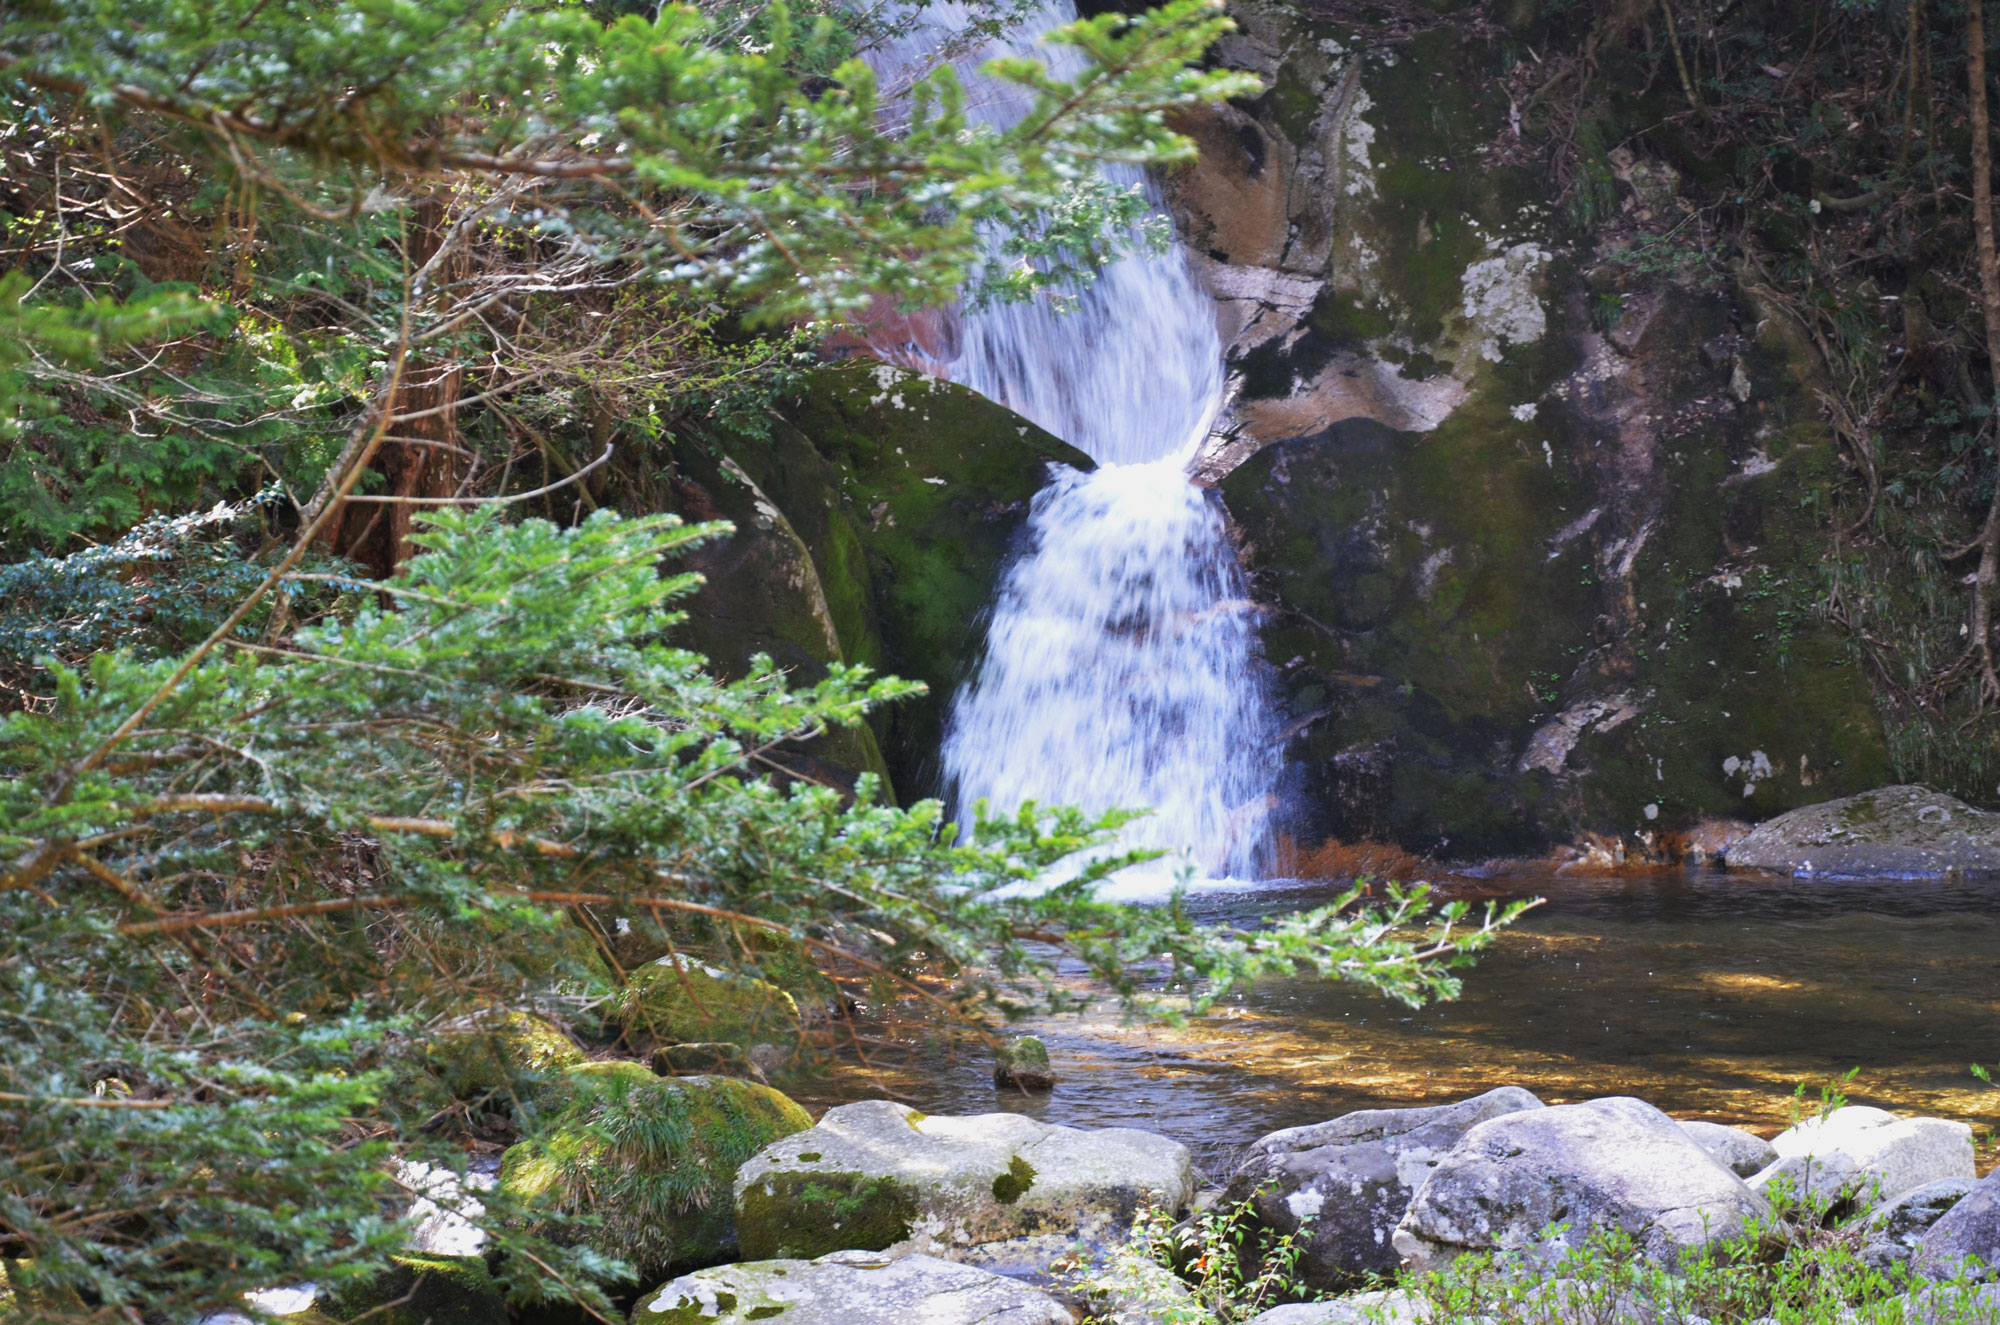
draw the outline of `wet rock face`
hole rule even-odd
[[[686,564],[709,580],[690,602],[682,639],[728,674],[739,674],[756,652],[769,653],[801,685],[820,678],[830,662],[856,663],[927,684],[931,693],[879,709],[870,728],[833,734],[783,756],[803,774],[847,785],[862,771],[885,773],[903,802],[937,792],[935,763],[945,705],[982,644],[981,615],[990,604],[1002,565],[1052,462],[1088,470],[1089,458],[1004,408],[958,385],[858,359],[818,370],[797,398],[781,405],[768,438],[677,445],[669,504],[688,520],[730,519],[738,534],[698,552]]]
[[[1309,833],[1380,838],[1451,856],[1535,851],[1589,833],[1618,839],[1628,854],[1678,855],[1704,818],[1759,818],[1887,780],[1888,751],[1871,690],[1840,636],[1814,612],[1828,535],[1813,507],[1840,474],[1836,444],[1820,420],[1811,348],[1747,289],[1656,258],[1661,218],[1680,216],[1672,168],[1624,149],[1601,154],[1603,206],[1586,218],[1549,213],[1547,179],[1511,156],[1502,44],[1445,19],[1393,45],[1261,0],[1235,0],[1241,32],[1220,47],[1222,60],[1265,77],[1266,95],[1187,123],[1203,155],[1169,182],[1169,197],[1218,308],[1236,390],[1235,427],[1203,460],[1236,522],[1290,716]]]
[[[1729,846],[1724,857],[1732,868],[1776,870],[1795,875],[1935,877],[2000,874],[2000,814],[1978,810],[1948,795],[1920,786],[1901,785],[1888,787],[1793,810],[1759,826]]]
[[[1390,1238],[1418,1188],[1469,1129],[1493,1117],[1544,1107],[1529,1091],[1507,1086],[1459,1103],[1440,1107],[1361,1111],[1319,1124],[1274,1132],[1254,1144],[1231,1178],[1223,1198],[1229,1204],[1250,1201],[1258,1227],[1280,1237],[1308,1230],[1296,1273],[1314,1289],[1342,1288],[1367,1273],[1393,1273],[1401,1259]]]
[[[1192,1161],[1186,1147],[1155,1134],[1129,1129],[1083,1130],[1052,1126],[1015,1114],[931,1117],[890,1101],[869,1101],[830,1110],[817,1126],[766,1147],[737,1172],[734,1191],[743,1252],[748,1257],[812,1257],[842,1249],[913,1251],[1018,1271],[1037,1271],[1078,1244],[1097,1245],[1123,1235],[1144,1203],[1177,1212],[1193,1195]]]
[[[1604,1228],[1630,1234],[1645,1256],[1667,1263],[1684,1251],[1740,1235],[1749,1221],[1768,1212],[1767,1203],[1693,1141],[1672,1119],[1640,1100],[1618,1097],[1504,1115],[1476,1126],[1459,1141],[1426,1180],[1394,1234],[1394,1245],[1408,1263],[1423,1271],[1464,1252],[1574,1246]],[[1563,1230],[1546,1242],[1558,1224]]]

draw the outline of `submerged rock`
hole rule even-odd
[[[847,1250],[812,1260],[765,1260],[730,1265],[688,1274],[642,1296],[631,1314],[631,1325],[745,1325],[754,1321],[780,1320],[783,1325],[1022,1325],[1074,1325],[1076,1316],[1057,1299],[1029,1285],[980,1269],[919,1254],[897,1258]]]
[[[1464,1252],[1531,1248],[1540,1245],[1559,1251],[1580,1243],[1598,1230],[1615,1228],[1631,1236],[1643,1254],[1657,1261],[1739,1235],[1751,1219],[1768,1213],[1768,1204],[1661,1112],[1638,1099],[1615,1097],[1500,1116],[1473,1127],[1448,1153],[1425,1182],[1394,1235],[1394,1246],[1418,1271],[1433,1268]]]
[[[1232,1204],[1249,1202],[1259,1227],[1280,1237],[1307,1229],[1297,1272],[1306,1285],[1321,1289],[1337,1288],[1364,1274],[1393,1272],[1401,1257],[1390,1239],[1416,1192],[1457,1142],[1473,1127],[1494,1117],[1544,1107],[1534,1095],[1517,1087],[1504,1087],[1458,1103],[1439,1107],[1361,1111],[1318,1124],[1281,1130],[1258,1140],[1231,1177],[1223,1199]]]
[[[1831,1202],[1856,1201],[1870,1208],[1937,1179],[1972,1179],[1975,1175],[1971,1128],[1964,1123],[1936,1118],[1901,1119],[1881,1109],[1851,1105],[1797,1124],[1771,1141],[1777,1158],[1749,1181],[1754,1190],[1765,1191],[1782,1178],[1788,1182],[1795,1197]]]
[[[769,1087],[718,1075],[662,1079],[635,1062],[602,1062],[582,1065],[567,1072],[562,1103],[545,1132],[506,1151],[499,1187],[534,1210],[543,1229],[554,1236],[584,1240],[603,1252],[631,1261],[645,1279],[716,1263],[735,1255],[737,1238],[729,1194],[738,1167],[765,1145],[812,1125],[802,1107]],[[586,1214],[602,1221],[593,1228],[572,1224]]]
[[[1037,1036],[1024,1036],[1003,1044],[996,1050],[993,1078],[996,1088],[1040,1092],[1052,1090],[1057,1081],[1046,1047]]]
[[[1701,1120],[1682,1120],[1678,1124],[1684,1132],[1707,1152],[1740,1177],[1749,1178],[1760,1172],[1779,1157],[1770,1142],[1747,1131]]]
[[[817,1126],[767,1146],[736,1173],[736,1218],[744,1256],[814,1258],[841,1249],[914,1251],[1013,1269],[1038,1270],[1077,1244],[1100,1245],[1123,1234],[1144,1203],[1177,1212],[1193,1196],[1191,1155],[1183,1145],[1158,1135],[1130,1129],[1083,1130],[1052,1126],[1013,1113],[933,1117],[889,1101],[868,1101],[829,1110]]]
[[[1728,847],[1724,857],[1729,868],[1773,870],[1799,875],[1872,876],[1931,878],[1960,874],[2000,874],[2000,813],[1978,810],[1951,796],[1917,785],[1896,785],[1796,809],[1763,823]]]

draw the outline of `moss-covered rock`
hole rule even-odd
[[[83,1303],[74,1289],[50,1287],[37,1272],[33,1259],[0,1258],[0,1322],[10,1325],[22,1324],[39,1319],[38,1311],[83,1311]]]
[[[949,1256],[979,1255],[982,1263],[1033,1272],[1082,1242],[1091,1246],[1124,1235],[1139,1207],[1150,1202],[1175,1211],[1193,1196],[1193,1171],[1186,1147],[1158,1135],[1130,1129],[1085,1130],[1051,1126],[1014,1113],[931,1117],[890,1101],[867,1101],[830,1110],[816,1127],[772,1144],[740,1168],[734,1186],[741,1247],[746,1257],[816,1257],[842,1250],[905,1250]]]
[[[812,375],[800,396],[782,405],[768,440],[719,439],[677,450],[677,510],[694,519],[756,506],[747,483],[765,502],[744,529],[765,522],[776,539],[778,518],[810,554],[813,584],[776,605],[754,608],[755,595],[724,587],[722,562],[695,561],[712,583],[690,606],[691,647],[702,647],[728,668],[759,648],[797,661],[801,680],[834,657],[928,684],[930,695],[887,707],[871,720],[896,793],[906,801],[935,791],[934,761],[946,702],[983,642],[978,623],[993,595],[1003,562],[1052,461],[1088,470],[1088,457],[1004,408],[959,385],[864,360],[826,366]],[[764,618],[774,613],[791,623],[780,630]],[[725,496],[733,482],[745,495]]]
[[[626,1044],[641,1052],[678,1043],[725,1042],[745,1046],[768,1044],[789,1048],[796,1046],[804,1019],[792,994],[767,980],[702,964],[686,956],[663,957],[636,970],[618,996],[615,1014]]]
[[[455,1100],[474,1100],[496,1094],[527,1096],[536,1092],[549,1078],[584,1059],[583,1053],[565,1034],[540,1018],[521,1012],[466,1017],[435,1032],[425,1047],[431,1069]]]
[[[1022,1036],[1003,1043],[996,1048],[993,1078],[996,1087],[1032,1091],[1048,1091],[1056,1085],[1057,1079],[1044,1043],[1036,1036]]]
[[[320,1293],[315,1309],[336,1321],[352,1321],[364,1317],[373,1325],[507,1325],[508,1317],[504,1297],[481,1258],[408,1254],[392,1258],[388,1266],[370,1278]]]
[[[767,1144],[810,1127],[811,1119],[799,1105],[769,1087],[722,1076],[660,1078],[638,1063],[604,1061],[570,1068],[544,1131],[505,1152],[499,1188],[536,1211],[542,1227],[556,1237],[587,1236],[572,1220],[588,1214],[603,1222],[587,1233],[591,1245],[631,1262],[647,1280],[729,1259],[738,1245],[730,1188],[739,1166]]]

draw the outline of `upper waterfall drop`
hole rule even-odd
[[[1108,268],[1062,312],[1041,301],[964,313],[958,320],[955,354],[931,365],[1069,441],[1099,463],[1089,474],[1059,467],[1033,505],[1023,548],[1002,577],[980,666],[952,700],[942,754],[948,787],[962,818],[981,799],[1003,813],[1028,800],[1100,812],[1119,807],[1153,812],[1122,831],[1121,844],[1183,853],[1207,877],[1257,878],[1269,865],[1279,759],[1277,727],[1261,668],[1245,585],[1219,504],[1188,477],[1188,465],[1222,411],[1225,383],[1214,305],[1198,288],[1178,243],[1162,254],[1136,254]],[[1010,47],[1073,74],[1082,60],[1073,48],[1040,44],[1041,34],[1076,17],[1071,0],[1051,0],[1013,36]],[[1026,99],[971,72],[990,52],[959,61],[976,115],[1003,124],[1025,113]],[[885,61],[913,68],[927,34],[918,31]],[[1147,186],[1138,169],[1116,166],[1106,171],[1113,184]],[[963,18],[954,4],[927,8],[927,26]]]

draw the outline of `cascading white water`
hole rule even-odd
[[[1099,811],[1120,807],[1153,811],[1122,833],[1123,844],[1186,852],[1205,876],[1255,877],[1267,863],[1278,760],[1272,711],[1259,671],[1245,588],[1219,509],[1188,477],[1187,466],[1221,410],[1224,382],[1213,304],[1197,288],[1178,245],[1165,254],[1130,257],[1107,270],[1062,313],[1041,302],[968,313],[959,322],[956,356],[937,365],[954,378],[1013,409],[1092,456],[1100,467],[1086,474],[1060,466],[1032,506],[1025,547],[1006,572],[990,620],[985,657],[951,705],[943,751],[947,781],[962,816],[982,798],[1004,813],[1027,800]],[[1039,45],[1040,34],[1075,17],[1071,0],[1050,0],[1010,43],[1068,73],[1081,66],[1073,50]],[[994,123],[1011,122],[1027,109],[1018,94],[969,75],[986,52],[961,62],[977,114]],[[913,34],[887,61],[909,68],[935,30]],[[926,21],[947,29],[964,18],[952,5],[933,5]],[[1114,185],[1144,184],[1139,171],[1107,171]]]

